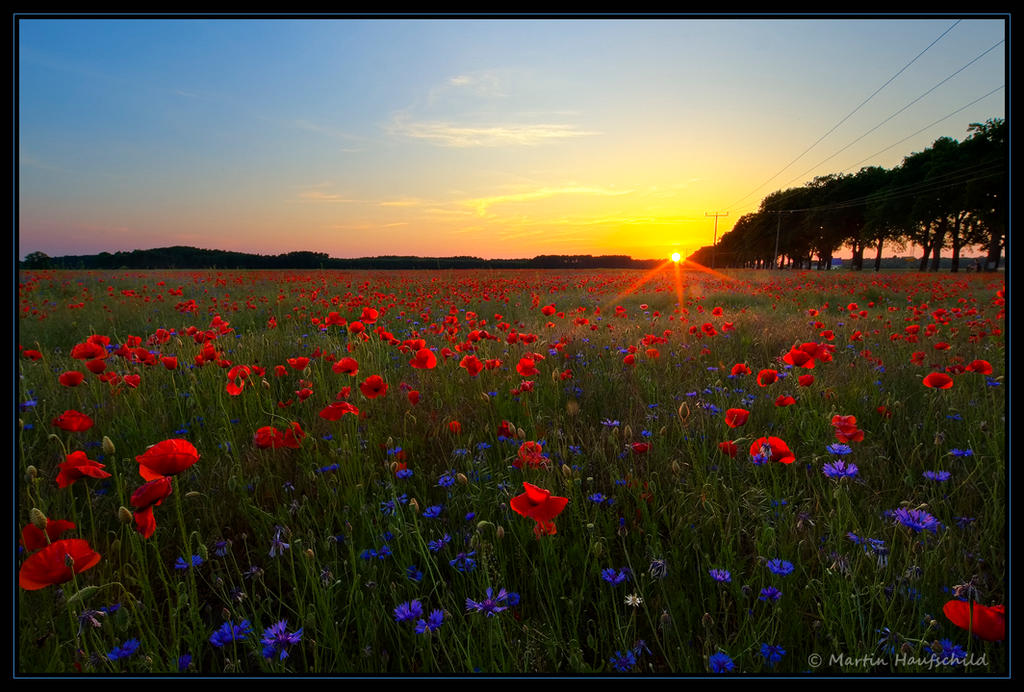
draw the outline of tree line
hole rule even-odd
[[[852,248],[851,269],[863,270],[865,254],[874,249],[874,271],[882,267],[882,249],[886,243],[902,246],[910,244],[923,248],[918,271],[938,271],[942,249],[952,249],[951,272],[960,271],[962,249],[982,245],[987,251],[981,270],[996,271],[1006,245],[1009,195],[1008,132],[1004,118],[969,125],[969,136],[961,142],[947,137],[938,138],[928,149],[907,156],[896,168],[866,167],[854,174],[835,174],[818,177],[801,187],[776,191],[764,197],[757,212],[744,215],[715,245],[702,248],[688,259],[710,266],[767,268],[830,269],[833,256],[842,246]]]
[[[440,257],[386,256],[355,258],[333,258],[322,252],[300,251],[271,255],[265,255],[180,246],[153,249],[99,253],[92,255],[72,255],[51,257],[41,252],[30,253],[21,264],[22,269],[184,269],[206,268],[227,269],[338,269],[350,270],[461,269],[651,269],[661,260],[637,260],[625,255],[542,255],[527,259],[485,259],[469,256]]]

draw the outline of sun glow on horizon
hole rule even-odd
[[[671,259],[674,263],[678,263],[680,261],[681,257],[680,253],[678,252],[673,252],[671,255]]]

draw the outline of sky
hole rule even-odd
[[[969,124],[1006,116],[1007,26],[1003,18],[965,15],[935,19],[425,19],[85,19],[16,18],[17,212],[19,257],[38,250],[54,256],[182,245],[269,254],[310,249],[334,257],[402,255],[509,258],[551,254],[624,254],[639,258],[661,258],[707,246],[773,191],[801,185],[819,175],[855,172],[865,165],[891,167],[943,136],[964,140]]]

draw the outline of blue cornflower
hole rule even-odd
[[[432,552],[438,552],[448,544],[451,540],[451,536],[446,533],[439,539],[428,542],[428,549]]]
[[[417,598],[411,601],[403,603],[396,607],[393,612],[396,622],[402,622],[414,620],[423,615],[423,608],[421,603]]]
[[[427,507],[422,514],[425,518],[437,518],[441,513],[442,509],[443,508],[439,505]]]
[[[961,646],[954,644],[950,639],[938,640],[942,650],[941,659],[959,659],[961,661],[967,657],[967,653]]]
[[[486,588],[486,598],[479,602],[466,598],[466,607],[467,611],[483,612],[486,616],[491,617],[507,609],[507,607],[516,605],[519,601],[519,594],[507,592],[503,587],[495,597],[492,587]]]
[[[178,666],[179,672],[183,672],[187,670],[191,664],[192,658],[191,654],[184,654],[178,658]]]
[[[317,473],[324,473],[333,471],[338,470],[341,466],[337,463],[335,463],[330,465],[321,467],[317,469]]]
[[[230,545],[229,541],[225,540],[219,540],[214,543],[214,554],[219,557],[223,557],[227,555]]]
[[[973,456],[973,450],[969,449],[953,449],[949,451],[951,455],[959,457],[968,457]]]
[[[603,503],[610,505],[614,503],[614,498],[606,496],[602,493],[594,493],[588,497],[589,500],[599,505]]]
[[[892,513],[897,522],[911,529],[916,533],[926,530],[936,533],[941,524],[936,518],[923,510],[900,508]]]
[[[373,558],[377,557],[377,552],[373,549],[366,549],[360,554],[360,558],[367,561]]]
[[[476,562],[472,556],[475,555],[475,551],[469,551],[468,553],[464,552],[457,555],[455,559],[451,560],[449,564],[458,571],[463,572],[469,572],[476,568]]]
[[[414,474],[413,470],[407,468],[405,469],[401,469],[396,472],[396,478],[401,479],[411,478]]]
[[[637,664],[637,660],[636,656],[632,650],[628,650],[625,652],[616,651],[614,656],[609,660],[615,670],[619,672],[628,672]]]
[[[200,555],[193,555],[190,562],[186,562],[184,558],[182,557],[177,558],[175,565],[175,569],[180,570],[185,570],[191,567],[197,567],[202,565],[204,561]]]
[[[722,583],[731,583],[731,574],[729,571],[722,569],[709,569],[709,575],[716,581]]]
[[[853,451],[848,445],[839,443],[833,443],[827,447],[827,450],[830,454],[838,456],[844,456],[849,454]]]
[[[938,482],[943,482],[949,480],[951,473],[947,471],[925,471],[922,475],[926,479]]]
[[[394,499],[380,503],[380,511],[387,516],[391,516],[395,513],[396,507]]]
[[[441,487],[448,487],[452,486],[455,482],[455,471],[453,470],[447,472],[440,477],[438,481],[437,485]]]
[[[303,628],[300,627],[297,631],[290,633],[287,632],[287,620],[282,620],[265,629],[263,639],[261,640],[264,645],[262,653],[265,658],[270,658],[279,653],[279,660],[284,660],[288,655],[288,647],[298,643],[301,639]]]
[[[732,671],[735,667],[733,660],[724,652],[717,652],[710,656],[708,661],[710,670],[715,673],[723,673]]]
[[[426,619],[418,619],[415,629],[415,632],[419,634],[428,634],[438,630],[443,622],[444,618],[443,610],[438,609],[434,609]]]
[[[210,643],[219,648],[233,641],[241,641],[246,639],[246,635],[251,634],[251,626],[248,620],[242,620],[241,624],[236,625],[229,620],[224,622],[220,628],[212,633],[209,639]]]
[[[794,571],[794,567],[792,563],[779,559],[775,559],[768,561],[767,566],[772,573],[782,576],[788,575]]]
[[[601,571],[600,575],[602,579],[613,586],[616,586],[628,580],[629,576],[629,572],[628,568],[624,568],[617,570],[614,568],[607,568]]]
[[[786,650],[782,647],[778,645],[773,645],[766,643],[762,643],[760,650],[760,652],[766,664],[772,667],[778,662],[779,662],[786,653]]]
[[[283,553],[283,551],[290,548],[290,544],[284,542],[282,538],[283,527],[277,526],[276,529],[275,535],[271,542],[271,548],[269,553],[269,557],[273,558]]]
[[[607,427],[617,427],[620,425],[620,421],[616,420],[613,420],[606,418],[601,421],[601,424]]]
[[[768,586],[761,590],[759,596],[759,600],[764,601],[776,601],[780,599],[783,594],[779,590],[772,586]]]
[[[126,641],[121,645],[116,647],[107,654],[107,658],[111,661],[116,661],[120,659],[127,658],[136,653],[140,645],[139,639],[133,638]]]
[[[409,580],[416,582],[420,582],[423,577],[423,573],[416,565],[412,565],[406,568],[406,575]]]
[[[825,464],[822,469],[824,474],[829,478],[835,479],[848,478],[855,478],[859,472],[858,467],[854,464],[845,462],[841,460],[837,460],[829,464]]]

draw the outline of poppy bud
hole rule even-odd
[[[19,429],[24,429],[25,424],[23,420],[23,419],[18,418],[19,425]]]
[[[571,469],[568,465],[564,464],[563,464],[561,468],[563,474],[566,478],[570,478],[572,474],[572,470]]]
[[[120,539],[116,539],[110,544],[110,549],[112,553],[117,554],[119,553],[121,545]]]
[[[702,625],[706,628],[711,628],[714,624],[714,620],[711,614],[706,612],[703,616],[701,620]]]
[[[659,432],[659,436],[663,436],[666,434],[667,430],[667,426],[663,426],[660,430]]]
[[[518,439],[522,440],[526,440],[526,435],[525,431],[521,428],[517,428],[517,435]]]
[[[628,423],[624,429],[624,437],[627,439],[631,439],[633,436],[633,432],[631,427]]]
[[[603,556],[604,550],[604,544],[600,542],[595,542],[592,546],[592,552],[594,553],[595,557],[599,558]]]
[[[116,451],[115,445],[112,441],[107,435],[102,438],[102,447],[104,454],[109,455],[114,455]]]
[[[261,379],[261,385],[264,388],[269,390],[271,387],[270,383],[265,379]]]
[[[48,437],[48,440],[53,440],[58,442],[59,443],[61,442],[60,438],[55,434],[51,433]]]
[[[681,468],[678,462],[679,461],[673,460],[672,464],[671,465],[672,470],[676,475],[680,474],[682,469]]]
[[[43,512],[34,507],[30,511],[30,521],[34,526],[42,531],[46,531],[47,518]]]
[[[198,491],[190,491],[185,494],[185,498],[197,497],[202,495],[202,493]]]
[[[133,520],[133,515],[131,511],[122,505],[117,512],[118,520],[122,523],[131,523]]]
[[[38,475],[38,471],[34,465],[30,465],[26,468],[25,475],[25,480],[30,483],[36,479]]]
[[[667,611],[663,611],[660,617],[660,625],[664,628],[671,624],[671,617]]]
[[[463,473],[459,472],[456,476],[457,482],[462,485],[468,485],[468,480],[467,476]]]
[[[393,448],[394,444],[393,438],[390,435],[386,440],[385,447],[389,449]]]
[[[313,550],[311,548],[307,548],[305,554],[308,559],[313,559],[315,555]]]
[[[481,532],[488,527],[492,526],[491,522],[485,520],[478,522],[477,527],[476,526],[478,532]]]
[[[496,537],[500,540],[504,538],[505,532],[502,526],[498,526],[496,530]]]
[[[413,508],[414,512],[418,514],[420,510],[419,509],[419,504],[416,498],[411,498],[408,503],[409,506]]]

